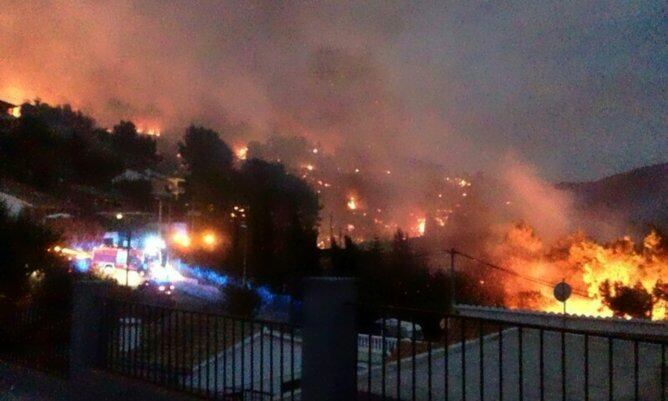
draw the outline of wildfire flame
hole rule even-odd
[[[630,314],[611,308],[611,302],[620,301],[622,296],[627,296],[632,291],[644,301],[647,309],[640,316],[636,312],[635,317],[644,317],[659,320],[668,318],[668,287],[663,281],[668,275],[668,250],[662,249],[660,236],[655,231],[647,235],[640,247],[627,236],[610,244],[600,244],[577,233],[549,248],[528,226],[516,226],[508,232],[504,245],[495,250],[496,256],[507,266],[529,276],[557,282],[564,278],[577,291],[566,303],[567,313],[604,317],[615,316],[630,318]],[[509,306],[521,308],[528,307],[553,312],[563,312],[563,305],[554,299],[551,288],[533,286],[528,290],[527,285],[520,280],[508,279],[503,282],[507,293]],[[526,296],[539,291],[539,297],[531,306]]]
[[[358,207],[356,198],[352,196],[348,198],[347,205],[348,209],[352,210],[356,210]]]
[[[587,285],[588,294],[597,302],[601,302],[605,286],[612,285],[610,292],[613,297],[619,295],[615,284],[630,288],[641,288],[653,297],[650,317],[654,319],[666,319],[668,301],[665,297],[665,286],[662,282],[662,278],[668,277],[668,253],[660,249],[661,239],[657,233],[652,232],[644,238],[642,250],[637,251],[632,240],[626,237],[607,247],[598,244],[591,241],[583,241],[570,248],[570,261],[582,267],[583,271],[583,280]],[[663,297],[656,295],[663,292]]]
[[[419,218],[418,221],[417,230],[420,236],[423,236],[425,232],[426,222],[426,218],[422,217],[424,218]]]
[[[161,129],[153,125],[151,125],[143,123],[138,123],[137,126],[137,132],[144,135],[153,136],[159,137],[161,134]]]
[[[236,157],[240,160],[246,160],[247,156],[248,148],[244,146],[240,146],[242,147],[237,147],[235,150]]]
[[[16,118],[20,118],[21,116],[21,109],[20,105],[9,110],[10,115],[11,115]]]

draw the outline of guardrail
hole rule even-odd
[[[71,354],[60,353],[69,363],[71,382],[82,386],[102,372],[110,381],[119,374],[192,395],[221,400],[272,400],[301,399],[305,401],[366,400],[587,400],[665,400],[667,395],[666,367],[668,335],[643,335],[513,321],[403,308],[357,305],[353,280],[334,278],[307,279],[304,294],[304,318],[302,326],[132,302],[108,298],[105,283],[83,282],[76,285],[72,318],[32,310],[5,315],[0,331],[0,352],[13,352],[21,357],[49,355],[49,347],[33,348],[34,344],[68,344]],[[128,397],[116,384],[97,389],[113,399]],[[140,381],[135,388],[151,388]],[[52,331],[59,326],[66,331]],[[153,399],[137,395],[136,399]]]
[[[411,309],[361,306],[365,309],[365,316],[374,315],[368,311],[373,309],[384,324],[385,319],[398,318],[399,324],[408,322],[410,326],[439,323],[442,330],[433,332],[424,340],[399,334],[395,349],[377,365],[370,359],[359,362],[362,371],[358,373],[357,390],[367,399],[418,400],[643,400],[665,400],[667,395],[666,371],[667,345],[666,338],[619,334],[480,318]],[[358,349],[358,353],[368,352],[368,348]],[[381,333],[381,345],[387,335]]]
[[[296,335],[299,328],[290,324],[248,319],[211,313],[106,299],[104,320],[105,332],[103,367],[108,370],[151,382],[169,388],[212,399],[232,400],[236,399],[269,400],[279,396],[293,398],[300,385],[299,379],[301,370],[301,338]]]
[[[34,305],[3,309],[0,315],[0,357],[7,360],[25,365],[29,367],[61,375],[67,375],[69,370],[69,354],[71,314],[69,310],[54,310]]]
[[[396,347],[398,341],[397,338],[386,337],[378,335],[366,334],[358,334],[358,350],[360,354],[369,353],[374,353],[387,354],[393,351]]]

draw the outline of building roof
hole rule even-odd
[[[8,211],[10,215],[15,216],[19,214],[24,208],[32,207],[33,206],[29,203],[12,195],[6,193],[0,192],[0,203],[4,204]]]
[[[561,327],[572,330],[595,331],[613,334],[623,334],[668,339],[668,324],[664,321],[654,321],[639,319],[607,318],[601,317],[585,316],[526,310],[514,310],[497,307],[457,304],[455,308],[459,314],[469,317],[527,325],[537,325],[549,327]]]
[[[0,99],[0,109],[6,110],[9,109],[13,108],[18,107],[17,105],[4,101]]]

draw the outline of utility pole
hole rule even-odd
[[[246,206],[240,210],[244,210],[241,213],[242,222],[241,220],[241,226],[244,230],[244,242],[243,259],[242,264],[243,262],[242,283],[245,288],[247,281],[247,264],[249,239],[249,235],[248,230],[249,230],[248,221],[248,215],[250,212],[250,206]]]
[[[126,287],[129,286],[129,269],[130,261],[131,241],[132,233],[131,228],[128,227],[127,234],[127,241],[126,250],[127,254],[126,259]]]
[[[333,225],[333,216],[331,212],[330,211],[329,218],[329,223],[330,243],[330,248],[332,248],[335,242],[334,236]]]
[[[241,226],[244,230],[244,242],[243,261],[242,284],[245,288],[246,287],[247,277],[247,264],[248,242],[248,226],[246,222],[244,221]]]
[[[455,282],[455,256],[456,252],[454,248],[449,251],[450,255],[450,280],[451,302],[451,311],[454,312],[454,308],[456,303]]]
[[[162,198],[160,197],[158,197],[158,233],[161,234],[162,221],[163,207]]]

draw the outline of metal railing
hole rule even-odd
[[[358,349],[362,355],[365,352],[377,353],[386,354],[394,350],[398,342],[397,338],[387,337],[378,335],[362,334],[358,334]]]
[[[301,337],[298,327],[291,324],[241,318],[211,313],[128,302],[117,300],[107,300],[105,307],[105,339],[101,353],[104,369],[151,382],[158,385],[212,399],[231,400],[249,400],[294,399],[301,375]]]
[[[651,337],[636,335],[626,335],[511,322],[443,313],[400,308],[382,308],[363,306],[365,316],[375,316],[380,322],[380,333],[373,333],[368,323],[364,325],[370,342],[379,335],[384,346],[386,337],[397,337],[396,347],[383,358],[373,358],[371,347],[358,347],[358,366],[357,387],[360,399],[421,400],[562,400],[654,400],[661,401],[667,398],[666,364],[668,336]],[[386,323],[389,319],[410,330],[388,330]],[[425,327],[424,339],[418,336]]]
[[[66,376],[69,370],[69,354],[71,314],[69,310],[55,310],[35,305],[5,308],[0,315],[0,359],[22,364],[32,368]]]

